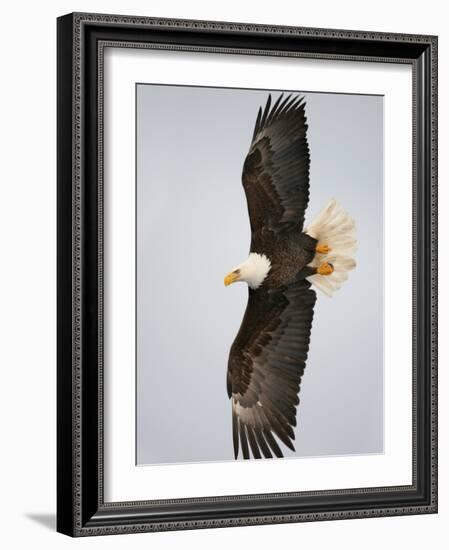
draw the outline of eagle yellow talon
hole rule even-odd
[[[318,267],[317,272],[318,273],[326,276],[332,274],[334,270],[333,265],[327,262],[324,262]]]
[[[320,254],[325,254],[329,253],[331,249],[330,248],[327,244],[318,244],[316,247],[316,252]]]

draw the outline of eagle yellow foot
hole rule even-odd
[[[327,276],[333,273],[334,269],[332,264],[327,262],[323,262],[317,269],[317,273]]]
[[[329,253],[331,249],[330,248],[327,244],[317,244],[316,248],[316,252],[320,254],[325,254]]]

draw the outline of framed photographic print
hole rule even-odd
[[[437,512],[437,37],[78,13],[58,18],[58,531],[79,536]]]

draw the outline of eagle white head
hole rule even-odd
[[[246,282],[251,289],[257,289],[263,282],[267,276],[271,268],[271,262],[264,254],[254,253],[250,253],[248,259],[244,262],[240,264],[235,268],[225,277],[224,281],[225,287],[235,282]]]

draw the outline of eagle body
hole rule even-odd
[[[312,261],[316,254],[317,239],[316,239],[297,229],[292,230],[284,233],[277,233],[267,228],[263,228],[253,235],[253,240],[250,251],[253,253],[263,254],[270,260],[271,268],[262,284],[264,288],[275,289],[302,279],[311,274],[309,270],[304,268]]]
[[[250,256],[225,277],[225,286],[240,280],[248,283],[248,303],[239,331],[230,349],[227,373],[227,392],[231,400],[234,456],[238,457],[240,448],[244,458],[283,457],[280,442],[294,451],[296,417],[300,386],[308,355],[314,307],[317,297],[313,286],[329,296],[346,280],[348,271],[354,268],[355,226],[353,221],[335,200],[331,200],[312,223],[305,230],[304,221],[309,198],[309,177],[310,159],[304,97],[290,96],[285,98],[282,93],[272,107],[270,94],[264,109],[259,109],[249,150],[243,165],[242,182],[246,196],[251,230]]]

